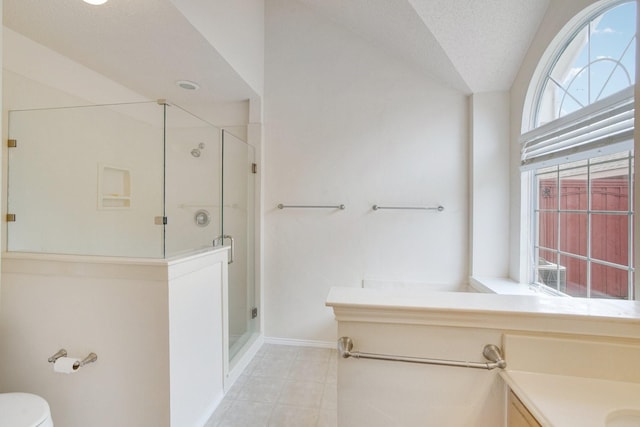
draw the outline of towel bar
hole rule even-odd
[[[498,346],[491,344],[487,344],[483,350],[483,356],[490,362],[476,362],[436,359],[396,356],[352,351],[353,347],[353,340],[349,337],[341,337],[338,341],[338,351],[341,357],[346,358],[356,358],[382,360],[425,364],[483,369],[491,370],[497,368],[506,369],[506,362],[502,357],[501,351]]]
[[[444,211],[444,207],[440,205],[436,207],[421,207],[399,206],[385,206],[373,205],[372,208],[374,211],[381,210],[432,210],[440,212]]]
[[[306,208],[327,209],[338,209],[342,210],[346,209],[344,204],[336,205],[290,205],[278,204],[277,207],[278,209],[293,208]]]

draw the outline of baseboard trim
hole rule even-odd
[[[224,392],[227,393],[255,356],[264,343],[264,338],[261,334],[254,338],[252,342],[248,343],[246,348],[243,354],[239,356],[238,360],[233,364],[235,365],[229,367],[229,371],[224,378]]]

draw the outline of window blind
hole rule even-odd
[[[593,155],[633,149],[634,117],[634,87],[630,86],[624,90],[589,105],[575,112],[552,121],[521,135],[520,141],[521,147],[521,170],[527,170],[549,166],[581,159]]]

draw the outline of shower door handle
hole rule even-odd
[[[224,245],[224,239],[229,239],[230,241],[230,256],[228,261],[228,265],[234,262],[235,250],[234,246],[235,246],[234,238],[230,235],[220,235],[213,240],[213,246],[216,246],[216,243],[219,239]]]
[[[228,238],[230,241],[230,255],[229,259],[228,264],[230,264],[234,262],[235,252],[235,248],[234,250],[235,245],[234,238],[230,235],[225,235],[224,234],[223,239]]]

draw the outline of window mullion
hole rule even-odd
[[[557,228],[556,231],[557,235],[556,242],[556,257],[555,261],[556,265],[556,277],[560,278],[560,266],[561,234],[561,217],[560,213],[561,209],[561,189],[560,172],[560,168],[558,165],[556,168],[556,181],[557,195],[556,208],[557,206],[556,217]],[[557,291],[562,291],[558,288],[560,288],[559,281],[557,281]]]
[[[592,64],[591,51],[591,36],[593,20],[590,20],[588,25],[587,44],[587,50],[588,60],[587,64],[591,64]],[[587,88],[588,104],[592,104],[591,93],[591,66],[589,65],[587,68]]]
[[[592,241],[591,243],[592,235],[592,199],[591,195],[592,191],[591,168],[591,159],[589,159],[587,163],[587,228],[586,253],[587,257],[586,264],[586,274],[587,298],[591,298],[591,289],[592,291],[591,277]]]
[[[633,187],[634,173],[633,169],[634,163],[634,152],[630,152],[628,159],[628,237],[628,286],[628,299],[631,300],[636,299],[634,277],[634,238],[633,240],[634,232],[634,220],[633,222],[634,214],[634,194]]]

